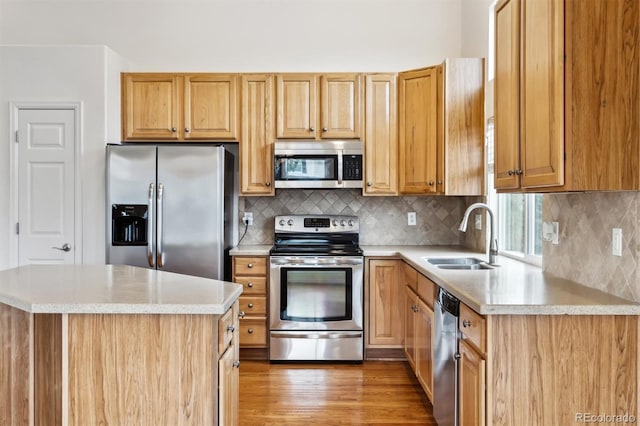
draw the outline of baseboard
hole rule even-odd
[[[396,361],[401,360],[406,360],[405,354],[403,348],[367,348],[365,351],[365,360],[392,360]]]
[[[240,348],[239,355],[241,360],[269,360],[269,355],[268,348]]]

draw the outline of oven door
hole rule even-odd
[[[270,272],[270,330],[363,330],[363,258],[359,256],[272,256]]]

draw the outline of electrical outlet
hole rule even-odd
[[[251,212],[244,212],[243,218],[243,222],[247,225],[253,225],[253,213]]]
[[[482,215],[480,214],[476,214],[475,217],[475,229],[478,230],[482,230]]]
[[[613,228],[612,231],[612,255],[615,256],[621,256],[622,254],[622,229],[620,228]]]
[[[408,226],[416,226],[416,212],[408,212],[407,215]]]

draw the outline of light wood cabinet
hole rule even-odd
[[[445,60],[441,65],[400,73],[398,78],[399,104],[398,112],[399,118],[399,192],[406,194],[479,195],[484,194],[484,60],[479,58],[456,58]]]
[[[173,141],[222,140],[237,140],[238,94],[237,76],[233,74],[181,74],[123,73],[121,78],[122,92],[122,136],[124,141],[156,141],[169,140]]]
[[[238,302],[236,301],[232,307],[222,318],[219,322],[219,345],[223,349],[219,352],[218,369],[218,425],[224,425],[235,426],[239,425],[239,369],[240,365],[237,333],[239,328],[238,317]]]
[[[404,314],[405,331],[404,336],[404,347],[405,355],[420,384],[430,401],[433,401],[433,322],[434,318],[433,303],[433,296],[435,284],[408,264],[403,262],[403,282],[405,291]]]
[[[276,85],[277,89],[277,114],[276,137],[283,139],[291,138],[300,139],[351,139],[360,137],[363,118],[362,105],[362,91],[361,76],[357,74],[282,74],[277,76]]]
[[[365,78],[365,134],[364,138],[365,178],[364,195],[397,195],[398,191],[397,180],[398,171],[397,166],[397,86],[395,74],[367,74]]]
[[[403,288],[399,283],[400,260],[368,259],[369,297],[368,346],[380,346],[401,348],[403,335],[403,316],[402,312],[403,300]]]
[[[429,306],[422,300],[418,299],[417,304],[418,309],[414,318],[415,322],[416,367],[415,369],[418,380],[430,401],[433,401],[433,329],[434,313],[433,308]]]
[[[495,71],[495,187],[501,191],[539,191],[640,190],[640,129],[636,121],[640,108],[640,67],[627,65],[638,62],[638,50],[627,48],[640,44],[640,21],[635,18],[640,12],[640,3],[621,0],[608,1],[605,9],[598,0],[589,0],[577,3],[569,0],[530,1],[516,0],[500,0],[495,9]]]
[[[459,341],[459,387],[460,391],[459,396],[459,424],[467,426],[485,426],[485,387],[486,380],[485,369],[485,361],[480,354],[464,341]]]
[[[246,195],[274,195],[273,174],[273,142],[275,138],[274,85],[274,75],[244,75],[241,77],[242,131],[239,146],[240,164],[241,194]]]
[[[243,352],[242,357],[267,358],[267,353],[268,341],[267,337],[269,300],[268,295],[268,256],[233,256],[233,282],[243,285],[243,292],[239,299],[239,345]],[[244,351],[244,349],[251,349],[251,351]]]

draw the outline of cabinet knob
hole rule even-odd
[[[249,309],[253,308],[254,304],[253,303],[249,303],[248,306],[248,308],[251,308]]]
[[[253,328],[250,328],[247,330],[248,334],[253,334],[254,331]]]
[[[269,182],[265,182],[265,186],[268,187],[272,186],[271,185],[271,183]]]
[[[435,182],[433,181],[429,181],[428,184],[430,186],[434,186]]]
[[[240,362],[241,361],[238,360],[234,361],[233,366],[233,367],[238,368],[240,367]]]
[[[373,185],[372,182],[367,182],[367,186],[370,187]]]
[[[515,174],[519,176],[523,174],[523,173],[522,169],[519,169],[515,171]]]
[[[322,132],[327,132],[328,130],[328,128],[324,127],[322,128]]]
[[[461,357],[460,353],[455,353],[454,355],[454,359],[457,360],[459,360]]]
[[[244,311],[240,311],[238,315],[239,318],[242,319],[244,318],[246,314],[245,313]]]
[[[437,183],[437,185],[442,185],[443,181],[442,180],[438,180]]]
[[[314,132],[315,130],[315,128],[313,127],[311,127],[309,128],[310,132]]]
[[[190,131],[190,127],[189,129],[188,127],[183,130],[187,133],[191,132]]]
[[[253,268],[253,264],[251,263],[250,263],[246,266],[250,269]]]
[[[251,282],[250,282],[246,285],[250,288],[253,288],[254,286],[255,285]]]
[[[515,173],[515,171],[511,169],[509,171],[508,169],[508,174],[509,176],[513,176]]]
[[[471,322],[471,321],[466,319],[464,320],[463,321],[463,327],[465,328],[470,327],[472,323]]]
[[[235,326],[231,325],[230,325],[227,327],[227,331],[232,332],[236,331],[235,330]]]
[[[175,127],[173,127],[172,126],[171,131],[175,133],[176,131],[177,133],[177,128]]]

